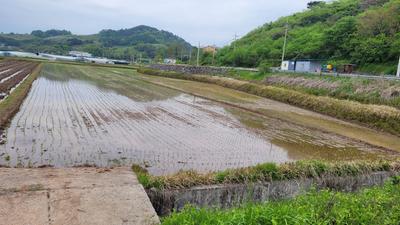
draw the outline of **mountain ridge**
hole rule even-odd
[[[0,34],[0,49],[5,50],[19,50],[24,51],[49,53],[66,55],[71,50],[85,51],[97,56],[102,57],[102,56],[119,59],[126,59],[130,60],[134,57],[153,58],[165,58],[167,57],[178,58],[180,53],[184,51],[187,52],[191,48],[190,44],[182,38],[168,31],[162,30],[152,27],[144,25],[141,25],[131,28],[115,30],[111,29],[104,29],[95,34],[85,35],[76,35],[69,31],[52,29],[47,31],[35,30],[28,34]]]

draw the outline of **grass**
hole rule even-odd
[[[325,76],[321,77],[313,75],[282,74],[279,75],[271,74],[266,76],[265,83],[269,85],[281,87],[288,89],[293,89],[300,92],[320,96],[327,96],[339,99],[350,100],[360,102],[360,103],[386,105],[400,108],[400,96],[398,96],[400,91],[400,81],[393,80],[377,79],[356,78],[342,77],[327,77]],[[338,87],[333,88],[327,88],[321,87],[320,83],[327,84],[333,84]],[[300,78],[304,78],[299,82],[293,82],[294,80]],[[281,81],[270,81],[278,77]]]
[[[181,79],[210,83],[256,95],[268,98],[307,109],[341,119],[355,122],[384,131],[391,133],[395,135],[399,136],[400,132],[400,110],[393,107],[380,105],[364,104],[354,101],[337,99],[325,96],[318,96],[311,94],[285,88],[265,85],[257,83],[232,79],[224,77],[201,75],[186,75],[173,72],[168,72],[146,68],[141,68],[137,71],[146,74]]]
[[[179,213],[174,213],[162,220],[162,224],[167,225],[196,225],[217,224],[221,225],[225,224],[230,225],[240,224],[253,225],[264,224],[262,225],[291,224],[351,224],[400,224],[400,192],[399,177],[396,177],[389,181],[382,187],[368,188],[356,193],[344,193],[326,190],[318,192],[314,190],[290,200],[270,202],[259,204],[250,204],[228,210],[214,209],[198,209],[189,206]]]
[[[267,74],[259,72],[255,72],[242,70],[235,70],[231,72],[230,71],[229,76],[235,78],[235,79],[246,80],[251,80],[260,81],[264,79],[267,75]]]
[[[264,182],[280,180],[287,180],[305,178],[320,178],[328,176],[352,176],[380,171],[400,171],[400,161],[395,161],[391,162],[387,161],[371,162],[364,161],[356,162],[345,162],[331,163],[313,160],[314,161],[301,161],[286,163],[278,165],[274,163],[268,163],[262,164],[252,167],[233,169],[212,173],[201,174],[194,171],[183,171],[173,175],[165,176],[153,176],[136,164],[132,166],[133,171],[137,174],[140,183],[147,189],[153,188],[160,189],[184,189],[203,185],[226,184],[236,184],[247,183]]]
[[[42,66],[43,65],[39,64],[28,77],[6,98],[0,102],[0,128],[1,128],[7,125],[7,124],[10,120],[18,111],[20,106],[25,98],[29,92],[30,89],[33,82],[37,77],[40,71],[41,71]]]

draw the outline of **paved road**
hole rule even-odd
[[[159,220],[143,188],[138,182],[136,176],[127,168],[106,169],[86,168],[56,169],[49,168],[41,169],[16,169],[0,168],[0,225],[64,225],[103,225],[158,224]]]

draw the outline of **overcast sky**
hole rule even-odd
[[[172,32],[195,45],[199,42],[203,44],[215,44],[221,47],[231,42],[236,33],[241,36],[261,25],[291,13],[304,10],[308,0],[188,0],[0,0],[0,32],[29,33],[33,30],[38,29],[44,30],[53,28],[69,30],[76,34],[92,34],[104,29],[114,29],[129,28],[139,25],[147,25]]]

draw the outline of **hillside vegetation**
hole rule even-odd
[[[246,67],[256,67],[264,64],[278,66],[280,62],[284,40],[286,23],[289,29],[286,59],[313,59],[326,60],[334,64],[347,63],[354,63],[358,65],[360,70],[378,73],[394,74],[400,53],[400,0],[338,0],[329,3],[316,1],[308,4],[308,10],[281,18],[274,22],[266,24],[254,30],[234,43],[222,49],[217,55],[217,60],[220,65],[228,65]]]
[[[74,35],[70,32],[65,30],[32,31],[31,34],[0,34],[0,50],[18,50],[32,52],[41,52],[57,54],[66,54],[72,50],[86,51],[96,56],[102,57],[102,56],[119,59],[125,59],[129,60],[133,57],[153,58],[158,57],[171,57],[176,58],[181,55],[181,51],[188,52],[191,45],[183,39],[169,32],[142,25],[130,29],[112,30],[101,30],[98,34],[88,35]]]

